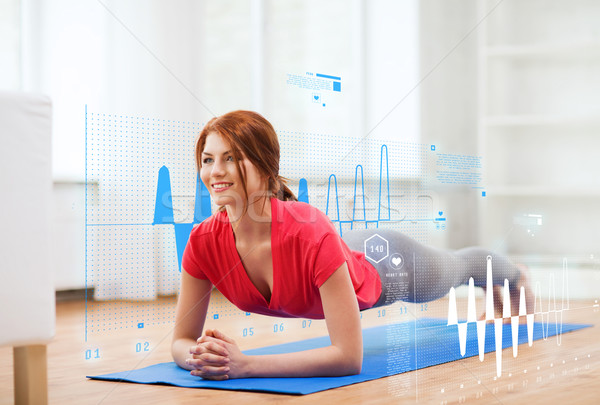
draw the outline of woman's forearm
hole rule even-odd
[[[344,353],[340,348],[332,345],[331,346],[303,351],[284,354],[246,356],[245,377],[301,377],[324,376],[339,376],[359,374],[362,366],[362,351],[352,354]]]

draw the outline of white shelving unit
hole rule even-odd
[[[481,199],[479,214],[479,243],[531,262],[555,263],[561,257],[570,257],[579,265],[598,267],[600,248],[600,31],[600,2],[588,0],[562,1],[532,0],[505,0],[489,14],[478,29],[479,53],[479,80],[478,142],[480,155],[484,157],[484,179],[486,186],[486,197]],[[497,0],[480,0],[479,15],[484,16],[497,4]],[[531,215],[541,215],[541,225],[531,219]]]

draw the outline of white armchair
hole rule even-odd
[[[13,346],[15,399],[15,404],[47,404],[47,368],[46,345],[55,334],[55,297],[50,256],[50,207],[52,187],[51,164],[51,102],[47,97],[35,94],[8,92],[0,92],[0,309],[0,346]]]

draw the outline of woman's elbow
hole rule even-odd
[[[346,356],[344,364],[344,375],[356,375],[361,373],[363,360],[362,352],[355,354]]]
[[[184,339],[173,339],[171,346],[171,355],[174,361],[179,367],[190,370],[191,368],[185,361],[187,357],[189,348],[192,345]]]
[[[343,376],[347,376],[360,374],[361,373],[362,365],[362,359],[361,361],[351,360],[353,361],[348,361],[346,365],[345,363],[344,369]]]
[[[361,373],[362,367],[362,361],[360,362],[354,362],[354,364],[351,364],[346,375],[357,375]]]

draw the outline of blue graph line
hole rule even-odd
[[[305,178],[301,178],[299,182],[298,199],[298,201],[302,202],[309,203],[308,188],[307,181]]]
[[[155,204],[155,208],[153,225],[162,224],[174,224],[173,208],[172,203],[171,185],[169,171],[166,166],[162,166],[159,170],[158,176],[157,189]]]
[[[172,193],[169,170],[166,166],[162,166],[159,170],[157,184],[154,218],[152,225],[163,225],[168,224],[174,226],[175,237],[179,271],[181,272],[182,259],[185,248],[189,239],[190,234],[194,225],[200,223],[211,215],[211,211],[210,194],[197,175],[194,211],[194,218],[192,222],[177,223],[174,221],[173,208]]]
[[[336,208],[337,218],[332,219],[332,221],[336,222],[336,220],[339,224],[340,236],[342,233],[342,225],[340,220],[339,205],[339,203],[337,181],[335,174],[331,174],[329,177],[328,182],[327,201],[326,206],[326,210],[325,214],[329,217],[329,205],[330,197],[331,183],[331,179],[333,178],[335,186],[335,196]]]
[[[355,167],[352,220],[342,220],[340,214],[340,206],[337,179],[335,174],[331,174],[328,179],[328,184],[325,214],[329,217],[330,205],[335,202],[335,210],[329,218],[336,224],[342,236],[344,226],[349,225],[350,229],[353,229],[355,222],[364,222],[366,229],[371,225],[378,229],[381,222],[391,222],[390,183],[389,170],[388,148],[385,144],[381,146],[380,159],[378,207],[377,219],[367,219],[366,211],[364,173],[363,166],[359,164]],[[159,170],[158,176],[154,218],[152,225],[173,225],[175,234],[179,268],[180,272],[183,253],[194,224],[198,224],[211,215],[211,205],[210,194],[197,175],[194,209],[194,220],[189,223],[178,223],[174,222],[170,176],[167,166],[162,166]],[[309,204],[308,182],[304,177],[299,180],[298,195],[298,200]],[[383,197],[384,158],[385,160],[385,180],[387,199],[387,218],[382,218],[381,208]],[[362,207],[357,208],[357,190],[359,173],[362,198]],[[410,219],[411,222],[445,221],[445,218]]]
[[[201,181],[200,182],[199,173],[197,176],[197,184],[196,188],[194,218],[195,223],[199,223],[210,216],[211,216],[211,206],[210,193]]]
[[[383,157],[383,151],[385,147],[386,172],[387,186],[387,205],[388,213],[387,220],[391,219],[390,211],[391,207],[390,200],[390,196],[389,173],[389,169],[388,150],[387,145],[383,144],[381,148],[380,159],[380,166],[379,193],[378,216],[378,220],[382,220],[381,215],[381,203],[382,181]]]
[[[363,216],[362,220],[366,222],[366,210],[365,197],[364,178],[364,174],[362,165],[357,165],[355,170],[354,193],[353,206],[352,221],[355,222],[356,204],[356,199],[357,195],[356,190],[357,185],[358,171],[360,167],[361,178],[362,198]],[[353,225],[351,224],[351,230]]]
[[[340,209],[337,179],[335,174],[331,174],[328,179],[327,201],[325,214],[329,216],[330,201],[335,200],[335,215],[331,220],[338,225],[340,235],[343,235],[343,225],[349,225],[352,230],[356,221],[364,222],[367,228],[371,223],[378,229],[380,222],[391,221],[390,205],[389,168],[387,145],[382,145],[380,159],[379,188],[378,215],[377,220],[367,220],[366,210],[364,176],[364,170],[362,165],[357,165],[355,171],[352,220],[342,220],[340,216]],[[182,257],[192,229],[193,225],[201,222],[212,214],[211,209],[210,194],[197,175],[197,182],[194,206],[194,221],[189,223],[176,223],[174,219],[170,174],[167,166],[162,166],[159,170],[157,184],[154,217],[152,225],[174,225],[179,272],[181,269]],[[381,217],[382,186],[384,149],[385,149],[388,214],[386,219]],[[309,203],[308,183],[306,179],[300,178],[298,193],[298,201]],[[357,218],[357,190],[359,171],[360,175],[362,200],[362,208],[358,209],[362,214],[362,219]],[[332,196],[332,179],[334,187],[335,197]]]

